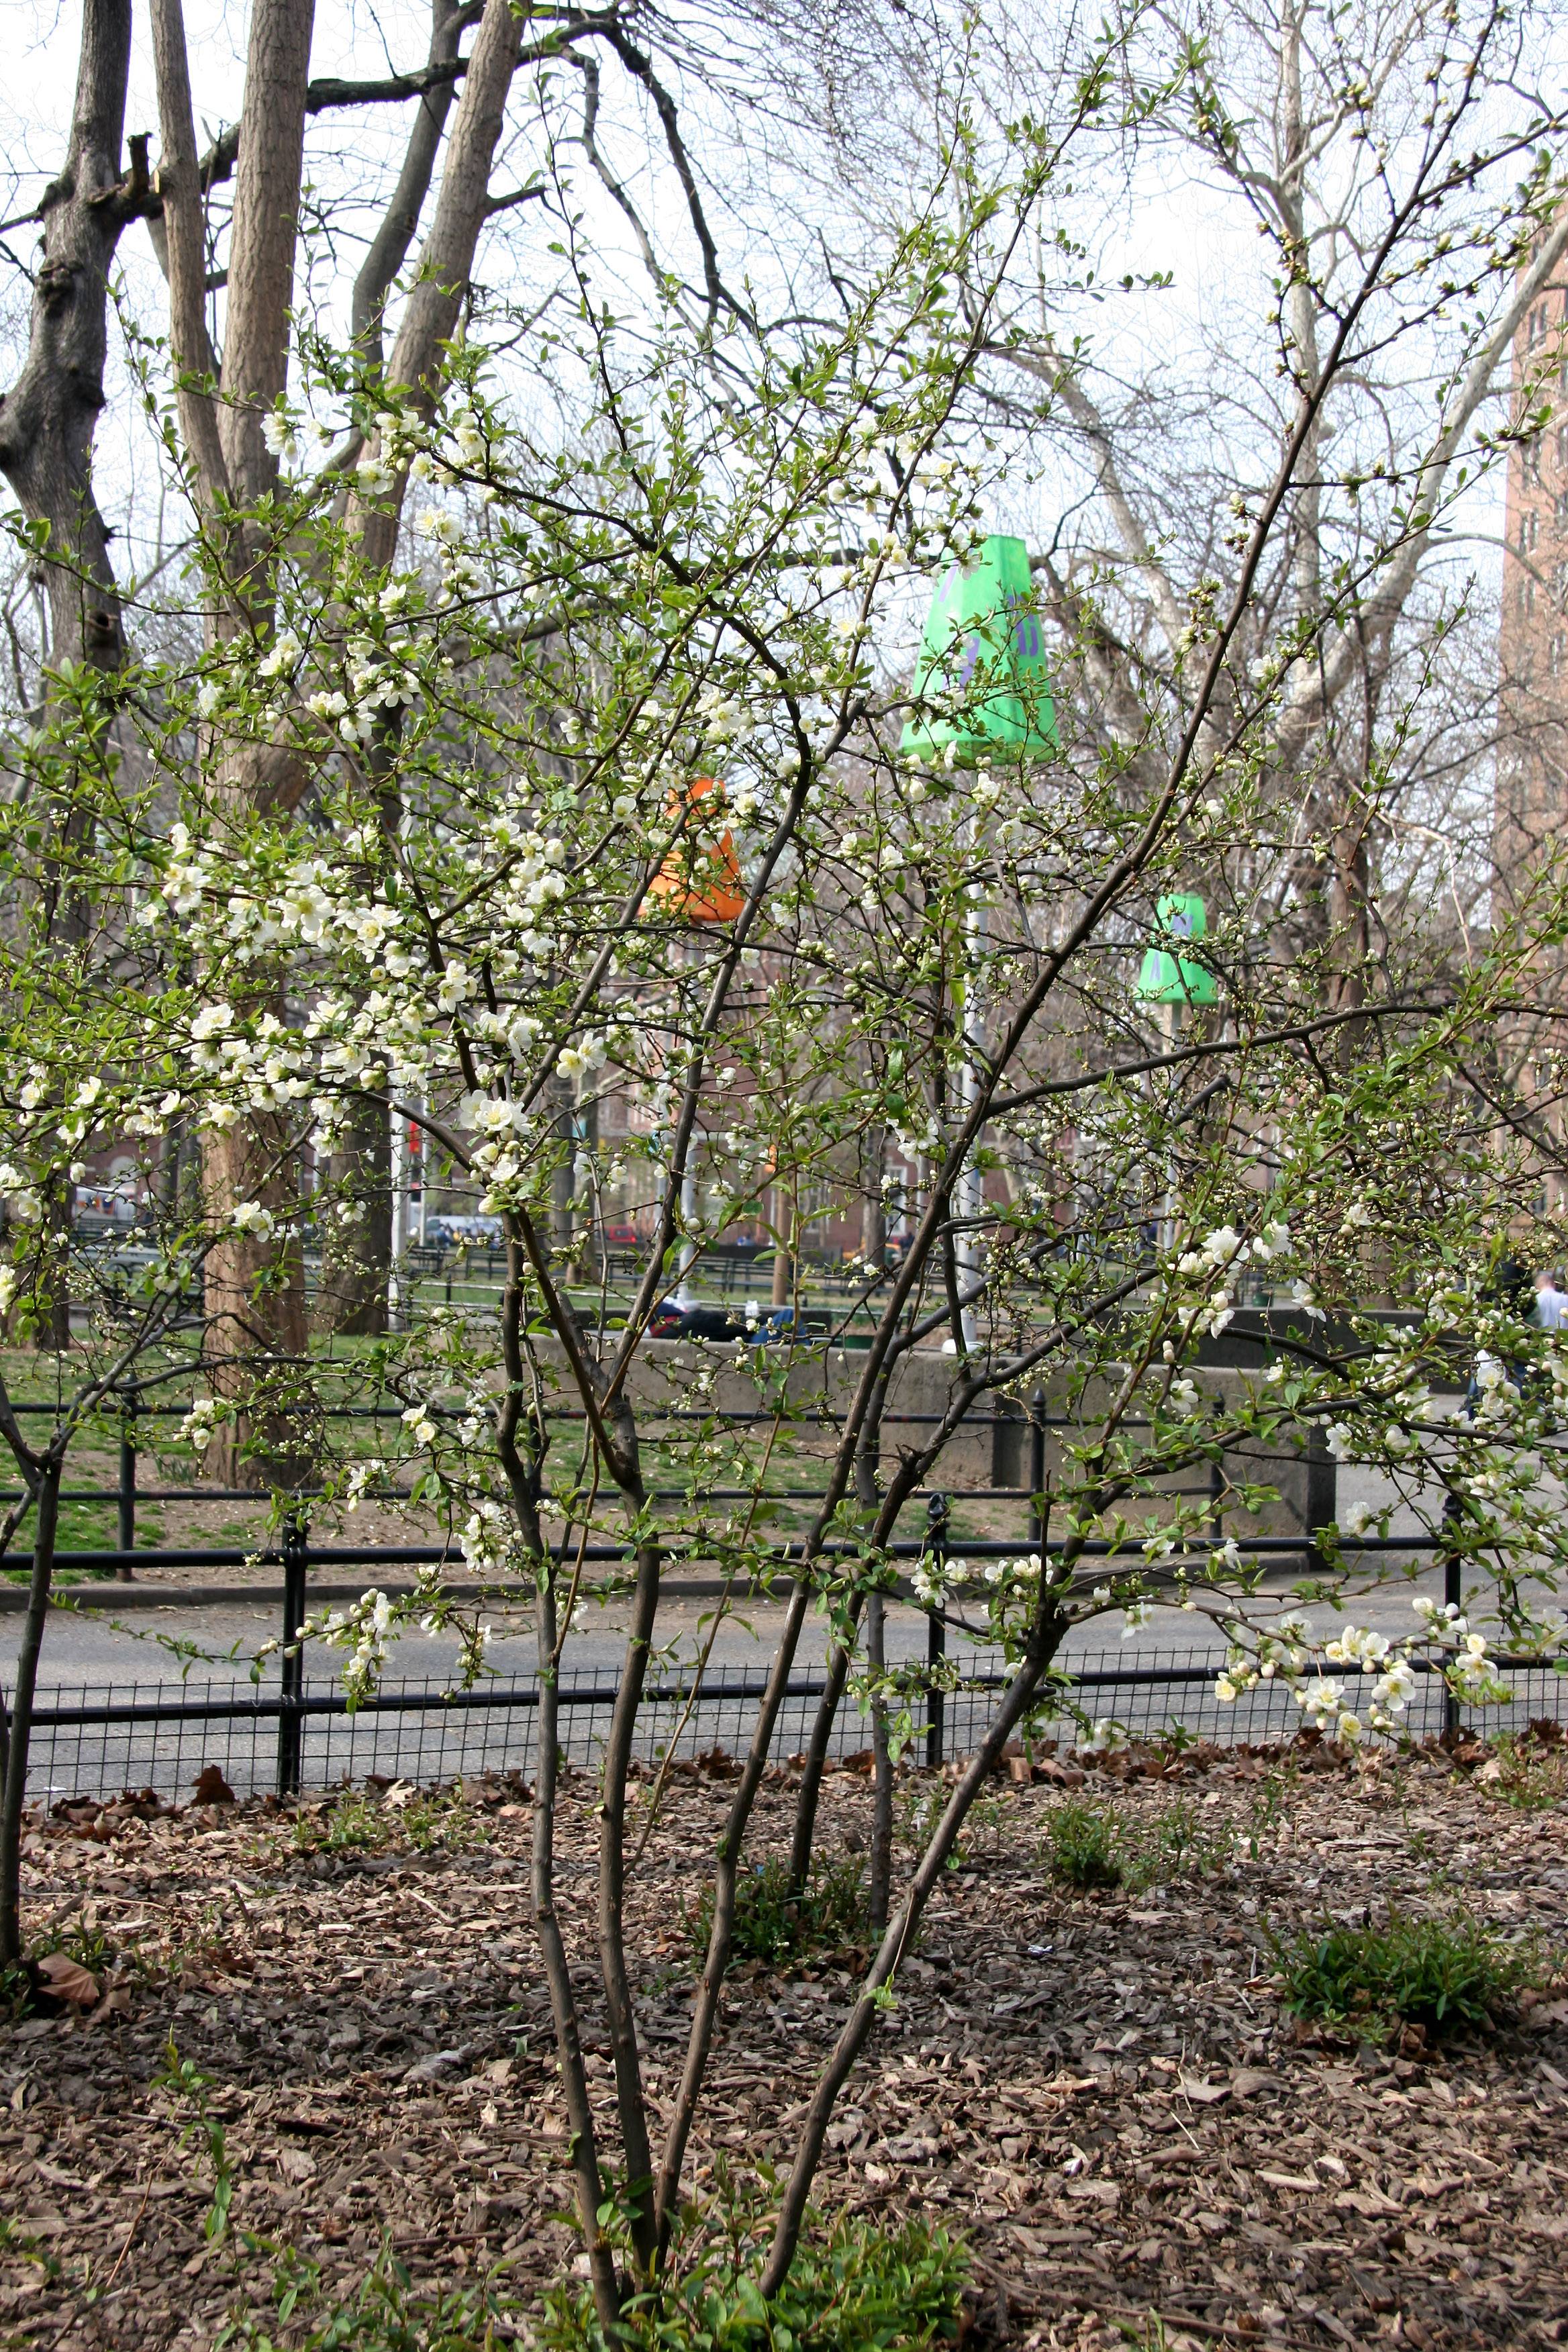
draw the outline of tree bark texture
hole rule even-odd
[[[322,1193],[325,1220],[321,1233],[321,1275],[313,1319],[321,1331],[345,1336],[379,1336],[387,1330],[388,1276],[391,1259],[393,1194],[390,1113],[385,1100],[367,1098],[355,1101],[341,1146],[328,1162]]]
[[[29,523],[47,527],[49,546],[40,563],[48,604],[53,662],[81,661],[108,671],[120,667],[124,652],[121,602],[109,553],[109,534],[93,492],[91,443],[104,396],[108,278],[121,228],[143,205],[146,191],[145,153],[138,142],[139,172],[121,186],[121,150],[131,34],[131,0],[86,0],[72,122],[64,168],[41,198],[42,253],[34,285],[27,354],[19,378],[0,404],[0,465]]]
[[[521,53],[522,22],[509,0],[487,0],[471,53],[443,171],[435,215],[387,365],[387,384],[427,415],[434,409],[442,349],[457,331],[468,288],[479,234],[489,214],[490,172],[503,125],[507,100]],[[366,565],[387,566],[395,556],[406,482],[405,476],[389,494],[376,499],[351,502],[351,512]]]
[[[280,462],[263,439],[264,420],[288,383],[289,320],[297,244],[313,0],[253,0],[242,119],[261,134],[242,138],[237,171],[230,240],[219,433],[233,498],[248,504],[274,489]]]
[[[208,1473],[221,1485],[297,1486],[308,1475],[314,1450],[310,1409],[302,1259],[297,1238],[280,1248],[276,1238],[233,1223],[235,1209],[253,1202],[280,1226],[298,1215],[297,1146],[286,1114],[256,1110],[232,1128],[204,1137],[202,1177],[207,1220],[219,1231],[205,1261],[206,1355],[214,1392],[229,1406],[207,1454]]]
[[[356,277],[351,306],[351,330],[354,344],[369,365],[379,368],[384,358],[383,315],[388,293],[405,265],[431,184],[445,126],[455,94],[455,77],[435,81],[420,94],[397,184]],[[456,63],[461,32],[476,21],[480,12],[477,5],[453,5],[453,0],[434,0],[428,68],[433,70]]]

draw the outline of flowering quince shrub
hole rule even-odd
[[[512,398],[477,341],[416,401],[315,340],[268,428],[285,471],[264,519],[273,567],[267,626],[217,632],[138,678],[134,795],[101,687],[83,684],[33,748],[30,807],[60,811],[49,843],[4,813],[42,908],[62,838],[79,845],[81,949],[53,967],[42,920],[12,957],[3,1119],[13,1297],[46,1300],[60,1253],[49,1211],[88,1141],[135,1140],[163,1220],[141,1284],[137,1347],[186,1333],[187,1443],[206,1458],[247,1418],[277,1491],[324,1483],[348,1509],[400,1486],[441,1519],[485,1599],[460,1604],[435,1575],[310,1622],[362,1701],[408,1626],[458,1627],[472,1681],[504,1609],[531,1622],[541,1682],[532,1881],[594,2303],[605,2329],[667,2258],[726,1978],[752,1809],[811,1612],[828,1621],[828,1687],[805,1754],[790,1874],[806,1886],[822,1764],[847,1700],[872,1715],[886,1927],[805,2116],[761,2284],[773,2294],[792,2263],[834,2101],[868,2041],[975,1797],[1017,1729],[1076,1704],[1057,1658],[1074,1628],[1177,1608],[1220,1629],[1226,1692],[1283,1677],[1306,1720],[1343,1737],[1395,1736],[1423,1654],[1466,1705],[1493,1696],[1493,1643],[1552,1651],[1563,1541],[1541,1462],[1568,1380],[1499,1275],[1500,1236],[1536,1232],[1537,1167],[1475,1075],[1476,1045],[1531,1018],[1537,937],[1563,918],[1548,877],[1525,924],[1450,970],[1426,936],[1398,934],[1347,1015],[1285,918],[1305,814],[1268,780],[1281,693],[1313,643],[1306,615],[1261,666],[1237,654],[1258,577],[1284,541],[1300,436],[1259,477],[1236,604],[1194,603],[1185,702],[1137,715],[1160,781],[1136,784],[1091,696],[1096,616],[1050,647],[1058,701],[1021,658],[1043,634],[1027,589],[911,676],[911,612],[980,557],[1009,452],[974,425],[976,373],[1005,272],[1047,236],[1061,158],[1111,100],[1098,57],[1057,125],[1021,124],[993,169],[958,126],[940,184],[822,317],[767,332],[739,312],[694,336],[677,305],[636,334],[593,304],[538,328],[539,401]],[[638,1959],[626,1940],[629,1764],[667,1569],[715,1562],[737,1592],[788,1576],[767,1685],[720,1843],[682,2084],[656,2133],[638,2055]],[[1037,1540],[1003,1561],[927,1554],[917,1597],[1003,1649],[1009,1672],[993,1718],[896,1889],[887,1885],[891,1760],[925,1699],[879,1653],[900,1517],[959,1439],[1041,1386],[1053,1424]],[[494,1313],[440,1305],[353,1342],[306,1338],[303,1266],[361,1246],[390,1130],[407,1129],[499,1231],[505,1269]],[[609,1594],[627,1603],[628,1643],[601,1770],[596,1948],[616,2086],[612,2140],[589,2101],[573,1969],[553,1900],[559,1667],[577,1612]],[[796,1272],[816,1218],[853,1201],[866,1236],[838,1328],[672,1356],[649,1337],[654,1310],[759,1213]],[[1292,1604],[1344,1619],[1323,1647],[1268,1592],[1244,1530],[1273,1499],[1268,1464],[1320,1433],[1384,1498],[1327,1530]],[[1353,1612],[1402,1564],[1375,1547],[1398,1511],[1460,1561],[1465,1609],[1387,1643]],[[1367,336],[1418,335],[1429,286],[1455,267],[1425,182],[1369,266]],[[1214,902],[1201,953],[1224,1007],[1175,1026],[1137,992],[1144,940],[1198,877]],[[395,557],[373,565],[342,518],[342,471],[314,457],[318,428],[355,436],[353,500],[408,498]],[[382,1459],[355,1455],[325,1403],[364,1394],[395,1410]],[[613,1288],[595,1236],[633,1202],[646,1244],[630,1282]],[[232,787],[263,750],[303,782],[287,809]],[[182,593],[204,622],[226,593],[203,524]],[[777,1526],[779,1476],[810,1461],[813,1490],[785,1554]],[[1276,1310],[1254,1364],[1215,1365],[1257,1299]],[[927,1420],[899,1417],[911,1367],[937,1384]],[[77,723],[98,728],[98,767],[67,752]],[[1358,365],[1357,328],[1326,370]]]

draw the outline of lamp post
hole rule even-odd
[[[925,626],[914,684],[914,709],[901,733],[900,751],[936,769],[973,770],[993,761],[1033,761],[1054,758],[1060,748],[1039,620],[1034,609],[1030,560],[1023,541],[995,533],[985,538],[972,565],[953,564],[938,586]],[[984,1187],[976,1139],[954,1185],[953,1206],[959,1231],[954,1253],[963,1289],[973,1288],[980,1272]],[[973,899],[965,911],[966,975],[956,1008],[966,1040],[975,1040],[983,1011],[979,974],[987,929],[986,906]],[[966,1122],[979,1098],[981,1080],[977,1061],[966,1044],[957,1076],[957,1109]],[[974,1349],[978,1327],[972,1306],[961,1310],[962,1344],[966,1354]],[[965,845],[973,848],[981,835],[977,808],[966,819]]]
[[[693,929],[731,924],[743,912],[746,899],[731,832],[727,826],[714,841],[677,845],[665,860],[652,882],[650,894]],[[683,1311],[693,1304],[689,1277],[699,1253],[693,1234],[697,1214],[697,1179],[693,1164],[696,1128],[695,1115],[680,1182],[679,1213],[681,1231],[676,1286],[669,1302]],[[721,790],[714,779],[701,776],[674,796],[668,814],[695,815],[704,800]]]
[[[1138,1001],[1159,1006],[1162,1032],[1168,1050],[1173,1054],[1180,1043],[1184,1013],[1190,1007],[1212,1005],[1218,998],[1218,982],[1209,966],[1181,954],[1182,946],[1201,941],[1206,935],[1206,905],[1202,897],[1193,892],[1165,896],[1156,903],[1156,940],[1145,952],[1135,990]],[[1164,1191],[1157,1232],[1158,1248],[1166,1255],[1176,1245],[1179,1202],[1174,1150],[1167,1154]]]

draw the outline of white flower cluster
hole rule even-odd
[[[401,1417],[412,1443],[421,1448],[432,1445],[438,1433],[427,1404],[416,1402],[405,1409]]]
[[[344,1691],[351,1707],[373,1694],[387,1659],[394,1620],[394,1607],[386,1592],[373,1588],[345,1611],[322,1612],[320,1616],[307,1619],[301,1629],[301,1639],[318,1639],[327,1647],[349,1652],[342,1671]]]
[[[963,1558],[929,1554],[915,1566],[910,1582],[919,1601],[925,1606],[940,1606],[951,1596],[973,1587],[982,1599],[1001,1601],[1034,1591],[1042,1572],[1041,1558],[1037,1554],[973,1562]]]
[[[360,635],[350,639],[346,647],[342,687],[319,688],[306,698],[305,708],[323,722],[332,725],[344,744],[368,744],[374,736],[381,715],[417,701],[421,691],[419,679],[412,669],[386,654],[371,637]]]
[[[516,1522],[506,1507],[494,1497],[485,1497],[475,1506],[459,1532],[459,1541],[466,1565],[473,1575],[492,1580],[517,1573],[523,1561]]]
[[[1194,1336],[1221,1333],[1234,1318],[1234,1278],[1249,1259],[1264,1265],[1289,1254],[1291,1244],[1289,1227],[1275,1220],[1250,1242],[1228,1223],[1210,1232],[1200,1245],[1184,1250],[1175,1260],[1175,1272],[1186,1281],[1218,1282],[1194,1318],[1191,1328]]]
[[[1225,1670],[1216,1677],[1215,1696],[1229,1704],[1258,1684],[1278,1678],[1292,1691],[1305,1725],[1347,1745],[1356,1745],[1370,1732],[1386,1737],[1395,1736],[1417,1684],[1413,1654],[1419,1648],[1447,1659],[1438,1669],[1454,1696],[1468,1706],[1505,1703],[1510,1694],[1496,1674],[1485,1635],[1473,1630],[1454,1603],[1440,1605],[1428,1596],[1418,1596],[1412,1604],[1420,1622],[1417,1633],[1396,1641],[1377,1629],[1346,1625],[1320,1646],[1322,1662],[1371,1680],[1360,1710],[1349,1698],[1349,1685],[1311,1666],[1312,1641],[1308,1622],[1297,1616],[1280,1620],[1272,1630],[1257,1634],[1236,1627]]]
[[[197,1397],[180,1424],[177,1435],[188,1442],[197,1454],[204,1454],[215,1435],[217,1407],[216,1401],[210,1398]]]
[[[41,1195],[14,1163],[0,1163],[0,1192],[5,1196],[8,1217],[14,1223],[24,1226],[40,1223],[46,1212]]]
[[[386,1474],[386,1465],[379,1459],[368,1459],[354,1465],[349,1472],[344,1487],[344,1508],[350,1514],[357,1510],[371,1487],[378,1483]]]

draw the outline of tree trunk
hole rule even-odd
[[[37,1675],[50,1598],[61,1475],[61,1462],[51,1457],[44,1465],[36,1502],[32,1569],[5,1747],[4,1790],[0,1799],[0,1965],[13,1965],[21,1958],[20,1857],[23,1816]]]
[[[387,1303],[393,1223],[393,1196],[390,1112],[384,1100],[371,1098],[355,1102],[340,1150],[331,1156],[321,1192],[321,1272],[313,1320],[321,1331],[344,1336],[379,1336],[387,1330]]]
[[[473,47],[430,231],[393,351],[387,376],[427,413],[432,409],[442,346],[457,329],[489,203],[489,175],[521,44],[521,21],[504,0],[489,0]],[[330,1276],[323,1235],[323,1297],[316,1318],[321,1328],[350,1336],[385,1330],[392,1242],[390,1142],[385,1118],[377,1129],[356,1113],[331,1170],[332,1183],[355,1213],[334,1235]],[[382,316],[389,288],[404,264],[428,188],[453,89],[448,81],[423,94],[396,191],[355,281],[352,331],[367,362],[380,364],[383,346]],[[365,563],[388,567],[395,556],[406,483],[404,476],[388,495],[374,500],[350,497],[348,510]],[[456,58],[460,33],[479,12],[475,7],[435,0],[430,64]],[[395,832],[398,811],[392,803],[389,764],[379,765],[389,780],[383,822]],[[552,1233],[558,1248],[570,1250],[570,1189],[564,1242]]]
[[[356,278],[352,299],[351,331],[356,348],[370,365],[379,369],[383,361],[383,314],[388,292],[403,268],[427,195],[445,124],[455,95],[454,80],[441,79],[420,95],[397,185]],[[474,5],[454,5],[454,0],[433,0],[433,17],[428,65],[433,68],[457,60],[462,31],[479,13]]]
[[[26,360],[15,384],[0,403],[0,465],[28,523],[47,532],[37,567],[48,608],[48,667],[57,678],[78,664],[111,674],[121,667],[125,651],[121,601],[109,554],[109,533],[95,497],[91,466],[93,432],[104,400],[109,274],[121,229],[142,205],[148,191],[145,141],[132,142],[136,167],[125,186],[119,184],[131,31],[130,0],[88,0],[83,13],[76,95],[65,166],[40,200],[42,255],[34,283]],[[49,1190],[48,1220],[54,1248],[47,1311],[35,1324],[36,1345],[59,1352],[69,1346],[70,1190],[62,1178]],[[84,938],[91,916],[69,874],[82,822],[68,797],[58,814],[63,857],[62,891],[51,916],[66,950]]]
[[[883,1268],[886,1253],[886,1220],[882,1189],[886,1150],[886,1129],[879,1123],[868,1129],[863,1140],[863,1184],[861,1252],[863,1263],[868,1271]]]
[[[214,1392],[227,1406],[207,1456],[210,1473],[220,1485],[292,1487],[309,1473],[313,1449],[301,1251],[297,1235],[288,1241],[233,1223],[236,1208],[254,1202],[279,1226],[294,1223],[299,1213],[296,1146],[287,1118],[276,1112],[259,1111],[226,1131],[208,1133],[204,1139],[202,1175],[207,1220],[219,1231],[205,1261],[205,1350]]]
[[[869,1843],[868,1924],[872,1937],[879,1939],[886,1930],[890,1897],[893,1815],[893,1777],[886,1696],[880,1688],[874,1686],[870,1705],[873,1759],[873,1803],[871,1838]],[[869,1594],[867,1604],[867,1661],[876,1685],[886,1667],[885,1598],[879,1590]]]
[[[121,231],[144,205],[147,190],[145,142],[132,142],[137,166],[124,188],[119,183],[131,34],[131,0],[85,0],[75,103],[65,166],[40,200],[42,256],[34,283],[27,354],[21,373],[0,404],[0,465],[29,524],[47,526],[48,543],[39,565],[48,602],[53,667],[79,661],[111,672],[121,665],[124,650],[121,602],[109,555],[109,534],[94,494],[91,468],[92,436],[104,400],[108,280]]]
[[[552,1080],[550,1091],[554,1108],[552,1129],[559,1154],[551,1171],[550,1248],[563,1276],[568,1273],[574,1255],[576,1224],[575,1181],[576,1126],[574,1091],[570,1080]]]
[[[206,380],[214,365],[203,319],[204,259],[185,33],[179,0],[153,0],[154,45],[167,184],[164,212],[172,337],[182,377],[179,409],[199,508],[220,541],[210,552],[217,576],[204,614],[208,648],[272,627],[276,536],[263,505],[278,484],[279,462],[265,443],[263,423],[287,383],[313,0],[253,0],[228,261],[226,325],[218,402]],[[225,1483],[294,1486],[309,1465],[303,1371],[306,1346],[302,1259],[297,1237],[280,1248],[269,1235],[236,1225],[235,1213],[251,1202],[290,1225],[299,1216],[298,1144],[286,1118],[256,1111],[233,1129],[204,1135],[202,1184],[206,1216],[218,1235],[205,1260],[207,1337],[215,1391],[230,1407],[208,1459]],[[208,772],[217,801],[244,814],[272,809],[279,799],[278,761],[268,743],[206,744]],[[242,510],[232,524],[224,520],[225,501]]]

